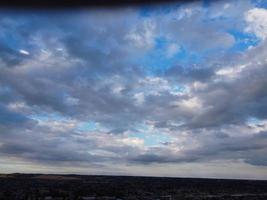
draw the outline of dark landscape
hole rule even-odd
[[[193,199],[197,200],[202,199],[243,199],[241,200],[250,199],[267,199],[267,181],[245,180],[208,179],[190,178],[175,178],[118,176],[65,175],[22,174],[5,174],[0,176],[0,199],[7,200],[50,200],[54,199],[61,200],[82,200],[96,199],[133,200],[137,199],[142,200],[148,199],[159,200]]]

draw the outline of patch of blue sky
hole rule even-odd
[[[38,114],[30,115],[29,117],[32,119],[39,121],[58,121],[63,122],[68,120],[70,118],[67,118],[59,114],[53,113],[41,113],[43,114]],[[86,122],[82,122],[78,123],[76,130],[79,131],[83,132],[92,131],[98,130],[98,124],[92,121],[88,121]]]
[[[175,93],[183,93],[187,92],[188,89],[184,86],[182,85],[176,85],[172,87],[172,91]]]
[[[203,57],[204,56],[200,53],[193,51],[191,51],[187,48],[181,45],[181,46],[177,43],[173,41],[169,41],[167,40],[163,37],[160,37],[155,39],[155,49],[163,52],[161,52],[164,58],[173,62],[179,62],[182,64],[187,64],[198,63],[202,61]],[[170,44],[175,44],[179,46],[179,48],[172,56],[168,56],[167,53],[168,48]]]
[[[165,37],[157,37],[155,40],[155,49],[159,49],[166,48],[167,44],[169,43],[166,39]]]
[[[194,51],[190,51],[188,48],[182,47],[181,48],[178,54],[175,55],[175,57],[181,64],[186,66],[187,65],[201,64],[204,61],[205,55],[204,53],[199,53]]]
[[[183,47],[179,47],[179,50],[172,55],[170,56],[169,57],[167,53],[169,45],[173,43],[171,41],[167,41],[164,37],[160,37],[155,39],[155,44],[154,48],[144,55],[143,55],[136,59],[137,64],[143,67],[143,70],[149,75],[156,75],[163,74],[166,70],[170,69],[170,68],[178,65],[185,66],[196,64],[199,64],[203,62],[204,55],[203,54],[191,51],[188,49]]]
[[[144,141],[144,145],[147,146],[158,146],[162,144],[162,143],[169,142],[171,141],[171,137],[167,134],[163,132],[155,130],[152,130],[150,126],[144,123],[140,123],[142,124],[138,124],[138,125],[135,132],[131,132],[128,136],[134,138],[138,138]]]
[[[16,51],[18,52],[23,49],[25,50],[29,50],[34,47],[28,42],[27,44],[25,41],[20,35],[12,34],[7,34],[3,33],[1,34],[0,32],[0,43],[4,43],[6,46],[14,51]],[[1,32],[1,28],[0,30]]]
[[[29,117],[32,119],[39,121],[56,121],[63,122],[68,120],[71,118],[68,118],[56,113],[41,113],[43,114],[38,114],[30,115]],[[81,132],[85,132],[92,131],[100,130],[99,124],[93,121],[85,121],[83,122],[79,122],[77,125],[76,130]]]
[[[67,120],[67,118],[59,114],[55,113],[42,113],[40,114],[34,114],[29,116],[29,118],[39,121],[51,121],[49,120],[58,121],[63,121]]]
[[[0,124],[10,124],[23,122],[27,120],[28,119],[24,116],[19,114],[11,114],[7,115],[9,114],[4,115],[4,116],[0,114]]]
[[[136,133],[132,133],[128,136],[134,138],[138,138],[144,141],[144,145],[147,146],[157,146],[162,145],[162,143],[170,142],[171,140],[170,136],[166,135],[168,134],[158,133],[152,133],[154,134],[142,132],[138,132]]]
[[[15,113],[11,112],[4,106],[0,104],[0,124],[11,124],[16,123],[14,124],[22,122],[27,121],[28,118],[25,116],[19,113]]]
[[[252,125],[256,125],[261,123],[262,121],[259,119],[255,117],[248,117],[247,119],[247,123]]]
[[[15,36],[12,34],[4,34],[6,35],[1,35],[1,40],[3,40],[10,48],[15,49],[19,48],[20,45],[19,44],[21,43],[19,39]]]
[[[228,50],[230,51],[241,52],[246,50],[247,49],[252,46],[252,47],[258,45],[258,44],[260,41],[261,40],[254,35],[255,34],[243,32],[235,30],[230,30],[229,32],[233,37],[234,35],[235,40],[235,44]]]
[[[265,0],[252,0],[251,2],[257,7],[263,8],[267,8],[267,1]]]
[[[89,122],[82,122],[78,124],[77,130],[83,132],[92,131],[94,131],[98,130],[98,126],[97,123],[96,123],[92,121],[87,121]]]

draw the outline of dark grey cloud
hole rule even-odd
[[[168,77],[173,78],[177,81],[180,82],[190,82],[195,81],[206,82],[211,80],[214,75],[214,71],[215,71],[214,67],[212,68],[195,67],[187,68],[183,66],[175,66],[166,71],[166,76],[170,76]]]
[[[238,75],[238,78],[231,78],[217,81],[213,83],[211,82],[206,89],[200,92],[199,94],[201,98],[204,102],[204,104],[208,109],[204,112],[191,121],[191,125],[196,127],[201,126],[217,126],[223,124],[236,123],[240,123],[245,122],[248,117],[255,117],[261,119],[266,119],[266,85],[266,80],[263,75],[266,74],[266,64],[258,65],[253,63],[248,65],[246,69]]]
[[[182,151],[180,155],[176,155],[171,151],[164,148],[155,150],[153,152],[149,152],[130,158],[130,162],[134,162],[146,164],[157,163],[179,163],[196,162],[213,160],[224,159],[226,160],[231,159],[241,159],[248,163],[255,165],[266,166],[266,159],[264,158],[267,151],[266,144],[266,131],[253,136],[237,137],[214,137],[214,135],[210,135],[208,139],[204,138],[200,138],[204,135],[199,136],[199,141],[201,141],[201,145],[197,148],[189,150]],[[165,146],[174,145],[170,143]]]

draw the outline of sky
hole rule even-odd
[[[145,5],[105,8],[86,8],[42,10],[1,9],[0,16],[0,173],[64,173],[87,174],[222,178],[267,179],[267,1],[251,0],[225,0],[223,1],[196,1],[188,3],[174,2],[166,4]]]

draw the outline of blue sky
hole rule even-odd
[[[240,0],[229,0],[225,1],[195,1],[187,3],[174,3],[135,7],[82,9],[43,11],[2,9],[0,18],[0,173],[18,172],[139,175],[164,176],[210,177],[267,179],[267,136],[267,103],[266,87],[267,63],[267,6],[264,1]]]

